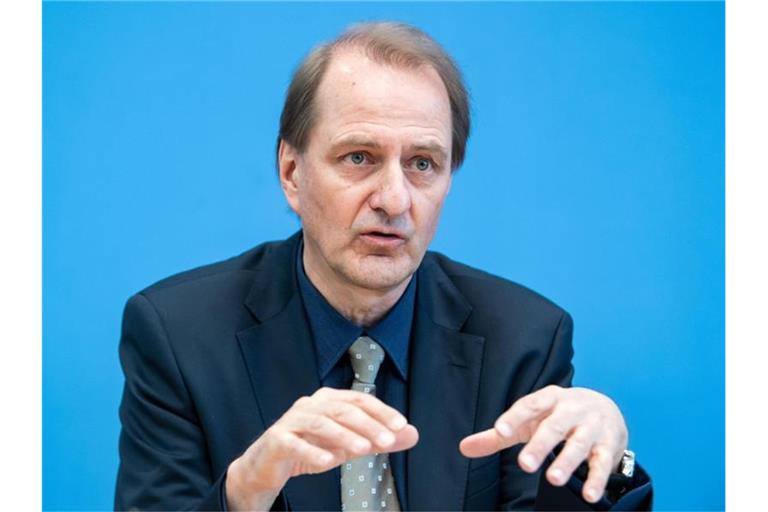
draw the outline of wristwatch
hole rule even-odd
[[[623,455],[620,462],[619,468],[619,472],[628,478],[630,478],[633,476],[635,467],[635,453],[630,450],[624,450]]]

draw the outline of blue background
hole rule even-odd
[[[432,249],[535,288],[569,310],[575,318],[576,384],[597,388],[618,401],[630,427],[630,443],[654,478],[657,509],[724,509],[724,3],[619,3],[359,4],[45,3],[43,12],[44,274],[43,448],[44,509],[110,509],[117,465],[118,411],[122,380],[117,353],[122,306],[129,295],[171,273],[234,255],[260,242],[289,236],[298,226],[282,197],[272,163],[279,112],[291,71],[312,45],[330,39],[352,21],[384,18],[414,22],[442,42],[464,70],[474,102],[474,127],[466,162],[456,177]]]

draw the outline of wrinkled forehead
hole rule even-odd
[[[430,65],[410,65],[381,63],[374,60],[361,49],[352,48],[338,50],[331,59],[319,86],[315,100],[315,127],[319,129],[331,129],[337,125],[352,122],[365,122],[369,119],[373,122],[384,120],[393,123],[414,123],[438,130],[446,130],[450,137],[450,104],[446,88],[437,71]]]

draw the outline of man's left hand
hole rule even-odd
[[[617,469],[627,445],[628,433],[622,414],[616,404],[606,396],[587,388],[566,388],[550,385],[520,399],[498,418],[492,429],[470,435],[461,441],[459,449],[466,457],[477,457],[486,456],[519,443],[527,443],[518,456],[518,462],[522,469],[531,473],[537,471],[550,452],[562,441],[566,443],[547,471],[546,477],[551,484],[558,486],[564,485],[582,462],[586,460],[589,466],[588,478],[584,485],[582,495],[587,502],[596,503],[603,494],[610,474]]]

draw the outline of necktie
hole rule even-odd
[[[341,466],[341,498],[342,508],[345,512],[360,511],[401,511],[387,453],[378,453],[350,460]],[[374,340],[366,336],[361,336],[352,345],[348,351],[355,376],[351,389],[375,395],[375,378],[386,354]]]

